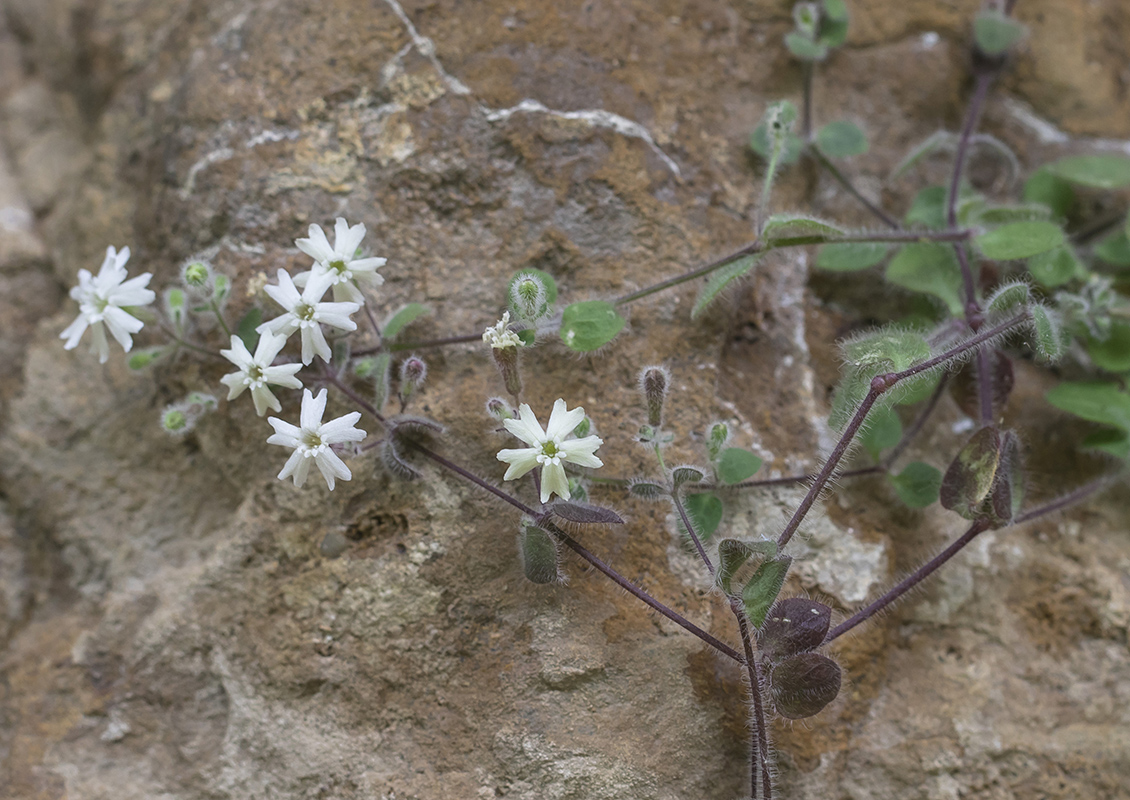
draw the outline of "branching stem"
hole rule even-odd
[[[689,516],[680,497],[680,493],[677,488],[671,495],[673,501],[678,512],[683,525],[691,539],[699,555],[711,577],[715,577],[715,568],[708,556],[689,518]]]

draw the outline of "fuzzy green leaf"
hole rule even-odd
[[[830,271],[849,272],[865,269],[880,263],[885,257],[891,246],[885,243],[862,243],[833,243],[822,246],[816,256],[816,266]]]
[[[828,54],[828,48],[825,44],[815,41],[802,33],[794,31],[785,36],[785,45],[792,54],[803,61],[820,61],[826,58]]]
[[[1114,321],[1111,325],[1107,337],[1101,340],[1089,337],[1087,341],[1087,350],[1095,366],[1108,371],[1118,373],[1130,371],[1130,323],[1122,321]]]
[[[1081,277],[1084,273],[1084,268],[1069,245],[1065,245],[1032,257],[1028,261],[1028,269],[1035,280],[1042,286],[1049,288],[1054,288],[1069,282],[1076,277]]]
[[[1038,356],[1045,361],[1055,361],[1061,356],[1065,345],[1063,341],[1062,329],[1057,318],[1045,306],[1035,305],[1031,307],[1033,335],[1032,346]]]
[[[686,483],[698,483],[704,480],[706,475],[704,471],[696,467],[686,466],[680,466],[672,469],[672,481],[675,486],[678,487]]]
[[[669,496],[670,492],[668,487],[658,483],[643,479],[631,481],[629,488],[629,494],[649,500],[657,500]]]
[[[155,346],[135,350],[128,354],[127,362],[128,366],[131,370],[141,370],[150,366],[165,356],[170,349],[166,346]]]
[[[1051,250],[1064,244],[1064,235],[1062,229],[1054,223],[1043,221],[1027,221],[1007,224],[976,237],[974,241],[985,257],[995,260],[1013,260],[1027,258]]]
[[[688,516],[700,539],[704,542],[709,540],[720,524],[723,512],[723,503],[716,495],[709,493],[688,494],[683,500],[683,504]],[[678,519],[677,526],[682,535],[687,535],[681,519]]]
[[[1004,206],[994,206],[981,209],[976,214],[975,221],[988,226],[1004,225],[1010,223],[1029,221],[1047,221],[1051,215],[1051,211],[1045,204],[1037,203]]]
[[[1047,401],[1055,407],[1090,421],[1112,426],[1130,432],[1130,393],[1113,383],[1077,383],[1065,382],[1055,387],[1046,394]]]
[[[760,468],[763,460],[751,452],[740,448],[727,448],[721,452],[717,465],[719,479],[725,484],[736,484],[753,476]]]
[[[751,558],[756,557],[761,559],[777,557],[777,545],[773,540],[759,541],[750,541],[731,539],[724,539],[718,545],[719,565],[716,579],[719,586],[726,595],[732,594],[732,580],[740,568]]]
[[[771,109],[780,109],[778,120],[785,132],[784,148],[777,162],[778,166],[784,166],[794,163],[799,160],[804,147],[804,141],[790,130],[798,115],[795,105],[789,101],[780,101],[772,105]],[[771,161],[773,148],[768,119],[763,119],[751,135],[749,144],[752,150],[766,161]]]
[[[790,556],[779,556],[763,562],[743,588],[742,598],[747,616],[755,628],[760,628],[782,587],[792,560]]]
[[[974,38],[979,49],[987,55],[994,56],[1003,55],[1023,37],[1025,32],[1024,26],[996,9],[983,11],[976,16],[974,23]]]
[[[1093,248],[1095,255],[1103,261],[1115,266],[1122,267],[1130,267],[1130,239],[1125,231],[1120,231],[1106,238]]]
[[[1123,460],[1130,458],[1130,434],[1126,431],[1110,429],[1109,428],[1093,432],[1085,437],[1079,445],[1083,450],[1093,450],[1103,452]]]
[[[840,47],[846,40],[849,28],[849,16],[847,7],[843,0],[824,0],[823,7],[818,33],[818,41],[829,47]]]
[[[897,445],[902,435],[902,428],[901,421],[897,413],[889,407],[885,407],[876,410],[868,416],[865,430],[860,433],[860,442],[875,461],[879,461],[882,451]]]
[[[430,312],[430,308],[418,303],[409,303],[401,308],[386,322],[382,331],[383,340],[393,340],[405,327],[418,318]]]
[[[557,583],[560,579],[558,546],[549,533],[531,524],[523,524],[520,529],[519,547],[525,578],[536,584]]]
[[[1078,185],[1099,189],[1118,189],[1130,186],[1130,157],[1112,154],[1070,156],[1046,166],[1046,169],[1054,175]]]
[[[1056,218],[1064,220],[1072,210],[1076,201],[1075,193],[1071,183],[1062,178],[1045,168],[1040,168],[1029,177],[1024,186],[1022,197],[1027,202],[1040,203],[1048,207]]]
[[[252,306],[243,316],[238,322],[236,332],[238,337],[248,349],[253,353],[256,347],[258,340],[258,335],[255,330],[262,322],[262,310],[256,306]]]
[[[577,352],[590,352],[598,349],[612,340],[622,329],[626,322],[619,314],[613,304],[605,301],[585,301],[569,305],[564,309],[560,330],[560,336],[565,345]]]
[[[839,237],[845,234],[843,230],[824,221],[803,215],[791,214],[776,214],[769,217],[762,228],[762,237],[771,247],[776,246],[800,244],[820,244],[831,238]]]
[[[902,502],[910,508],[923,508],[932,504],[938,499],[942,478],[941,471],[927,464],[920,462],[911,462],[900,474],[890,476],[890,481]]]
[[[846,121],[834,121],[824,126],[817,132],[816,141],[817,145],[824,154],[831,158],[844,158],[865,153],[868,149],[868,140],[863,131],[853,123]]]
[[[940,299],[945,303],[951,314],[960,315],[965,307],[962,297],[962,278],[959,264],[951,246],[941,243],[924,242],[910,244],[902,248],[892,259],[887,267],[886,278],[889,282],[907,289],[931,295]]]
[[[991,314],[997,316],[1016,311],[1028,305],[1031,295],[1029,285],[1021,281],[1004,284],[993,292],[986,304],[986,310]]]
[[[732,283],[746,276],[756,266],[759,256],[755,254],[741,258],[725,266],[714,272],[700,291],[691,312],[691,319],[697,319],[708,306]]]

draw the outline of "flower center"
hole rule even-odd
[[[340,259],[329,262],[328,267],[339,274],[343,274],[347,270],[347,266],[344,260]]]
[[[310,322],[315,321],[315,309],[313,305],[305,303],[299,303],[295,308],[293,312],[295,316],[300,320]]]
[[[300,441],[305,448],[315,454],[325,447],[322,439],[318,432],[305,429],[301,432]]]
[[[542,448],[542,453],[546,456],[552,458],[558,455],[559,450],[555,441],[551,440],[545,442]]]
[[[250,385],[254,386],[263,383],[263,370],[258,364],[251,364],[246,371],[246,378]]]

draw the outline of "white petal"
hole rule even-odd
[[[308,231],[309,238],[295,240],[296,246],[303,252],[317,261],[327,262],[333,260],[335,255],[322,228],[318,225],[310,224]]]
[[[334,444],[349,441],[360,441],[366,437],[365,431],[355,428],[354,424],[360,419],[360,412],[353,412],[330,421],[320,426],[319,435],[326,444]]]
[[[537,456],[542,452],[537,448],[528,448],[524,449],[503,449],[497,455],[497,459],[510,464],[503,479],[510,480],[521,477],[538,466]]]
[[[329,450],[325,450],[316,457],[317,465],[325,480],[330,491],[335,489],[335,477],[346,481],[351,480],[351,472],[336,454]]]
[[[299,443],[299,439],[302,433],[300,428],[276,417],[272,417],[267,420],[276,432],[266,442],[288,447],[297,447]]]
[[[332,359],[332,351],[319,325],[302,329],[303,349],[303,359],[305,364],[308,343],[314,354],[319,355],[327,363]]]
[[[253,362],[253,358],[240,338],[235,335],[231,335],[231,349],[220,350],[220,354],[238,367],[244,372]],[[269,332],[266,336],[270,336]]]
[[[281,405],[277,399],[267,386],[262,385],[252,390],[252,397],[258,416],[263,416],[265,412],[268,408],[277,412],[281,410]]]
[[[229,401],[236,398],[246,390],[247,386],[244,380],[245,373],[241,371],[228,374],[220,378],[221,383],[225,384],[229,389],[229,393],[227,398]]]
[[[363,305],[365,298],[353,281],[342,281],[333,285],[333,296],[335,304],[341,305],[346,304]]]
[[[327,402],[327,388],[322,388],[316,396],[311,393],[309,389],[304,390],[300,416],[300,425],[303,429],[312,431],[318,429],[321,424]]]
[[[302,381],[293,376],[302,368],[302,364],[284,364],[282,365],[267,367],[262,369],[262,376],[265,383],[293,389],[298,389],[302,388]]]
[[[98,354],[100,363],[104,363],[108,360],[109,354],[109,348],[103,323],[101,321],[91,324],[91,330],[93,339],[91,349],[91,351]]]
[[[140,330],[143,325],[140,321],[118,308],[108,306],[104,314],[104,321],[111,334],[127,353],[131,350],[132,346],[131,334]]]
[[[585,413],[583,407],[578,407],[570,411],[566,411],[566,402],[562,399],[558,399],[555,403],[546,427],[546,436],[550,439],[556,439],[568,435],[584,419]]]
[[[599,437],[589,436],[582,439],[569,440],[563,441],[559,447],[563,460],[583,467],[596,468],[603,466],[603,462],[592,453],[604,442]]]
[[[550,498],[551,494],[555,493],[565,500],[570,500],[570,494],[567,477],[562,464],[550,464],[544,466],[541,476],[541,502],[546,503]]]
[[[285,309],[291,311],[301,301],[302,297],[294,285],[290,275],[285,270],[279,269],[278,274],[278,286],[271,285],[265,286],[265,291]]]
[[[502,421],[505,428],[515,436],[530,445],[539,446],[547,441],[545,432],[541,427],[528,404],[522,403],[519,408],[519,420],[506,419]]]
[[[335,251],[348,263],[352,260],[366,233],[365,225],[360,223],[350,228],[344,218],[338,218],[335,223]]]
[[[286,336],[271,332],[261,336],[256,346],[254,361],[263,367],[269,367],[286,343]],[[233,349],[237,339],[233,335]],[[245,347],[243,352],[247,352]]]
[[[84,314],[80,314],[60,335],[60,338],[68,339],[64,345],[64,349],[69,350],[75,348],[89,325],[88,319]]]
[[[301,296],[302,300],[309,304],[314,305],[319,304],[325,293],[336,279],[336,275],[331,272],[315,272],[308,279]]]

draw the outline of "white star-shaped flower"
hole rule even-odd
[[[312,223],[309,228],[309,238],[298,238],[295,243],[300,250],[315,260],[314,269],[295,275],[295,285],[302,286],[314,275],[325,273],[333,276],[334,301],[364,304],[364,297],[357,285],[373,287],[383,285],[384,279],[376,270],[385,265],[387,259],[378,257],[356,258],[357,250],[366,233],[366,227],[361,223],[350,227],[345,219],[338,217],[335,223],[335,244],[331,247],[321,226]]]
[[[503,425],[514,435],[532,447],[521,449],[503,449],[497,455],[498,460],[509,463],[504,480],[518,479],[539,465],[543,467],[541,477],[541,502],[546,503],[554,492],[566,501],[570,498],[568,482],[562,462],[575,464],[582,467],[595,468],[603,466],[603,462],[593,454],[604,441],[593,434],[576,440],[568,438],[585,416],[584,408],[579,407],[567,412],[565,400],[559,398],[555,403],[545,430],[542,429],[529,405],[522,403],[519,409],[519,419],[503,419]]]
[[[264,290],[286,310],[284,314],[260,325],[256,329],[261,335],[266,332],[287,337],[297,331],[301,331],[303,364],[310,364],[315,354],[327,361],[331,360],[332,352],[321,329],[321,323],[346,331],[355,331],[358,325],[348,318],[361,307],[357,302],[321,302],[322,297],[334,279],[328,274],[311,276],[300,295],[291,277],[285,270],[278,270],[278,286],[268,285]]]
[[[304,390],[300,416],[300,426],[295,426],[275,417],[267,418],[276,433],[268,438],[267,443],[293,448],[293,452],[277,477],[281,480],[292,477],[297,488],[304,485],[312,462],[316,464],[331,491],[335,488],[335,479],[351,480],[352,475],[350,470],[331,448],[333,444],[362,441],[366,435],[365,431],[355,428],[354,424],[360,419],[361,413],[353,412],[325,423],[321,422],[327,400],[327,392],[324,387],[315,398],[308,389]]]
[[[509,312],[505,311],[496,325],[486,328],[483,334],[483,341],[495,349],[516,348],[522,345],[520,338],[513,332],[508,329],[510,318]]]
[[[71,289],[70,296],[80,304],[80,314],[59,336],[66,340],[64,349],[74,349],[89,326],[93,332],[92,352],[98,353],[100,362],[105,363],[109,356],[109,347],[106,335],[106,328],[127,353],[132,347],[132,335],[141,330],[144,323],[123,309],[147,305],[155,301],[155,293],[147,287],[152,275],[147,273],[128,280],[125,265],[131,255],[128,246],[117,252],[113,246],[107,248],[105,259],[96,278],[83,268],[78,271],[79,284]]]
[[[276,412],[281,410],[281,405],[270,389],[269,384],[296,389],[302,388],[302,383],[293,375],[302,368],[302,364],[286,364],[272,366],[273,361],[285,344],[286,337],[265,332],[260,337],[253,356],[238,336],[231,336],[231,349],[220,351],[222,355],[238,367],[238,371],[224,376],[219,380],[229,387],[228,401],[234,399],[250,388],[257,414],[262,417],[268,407]]]

